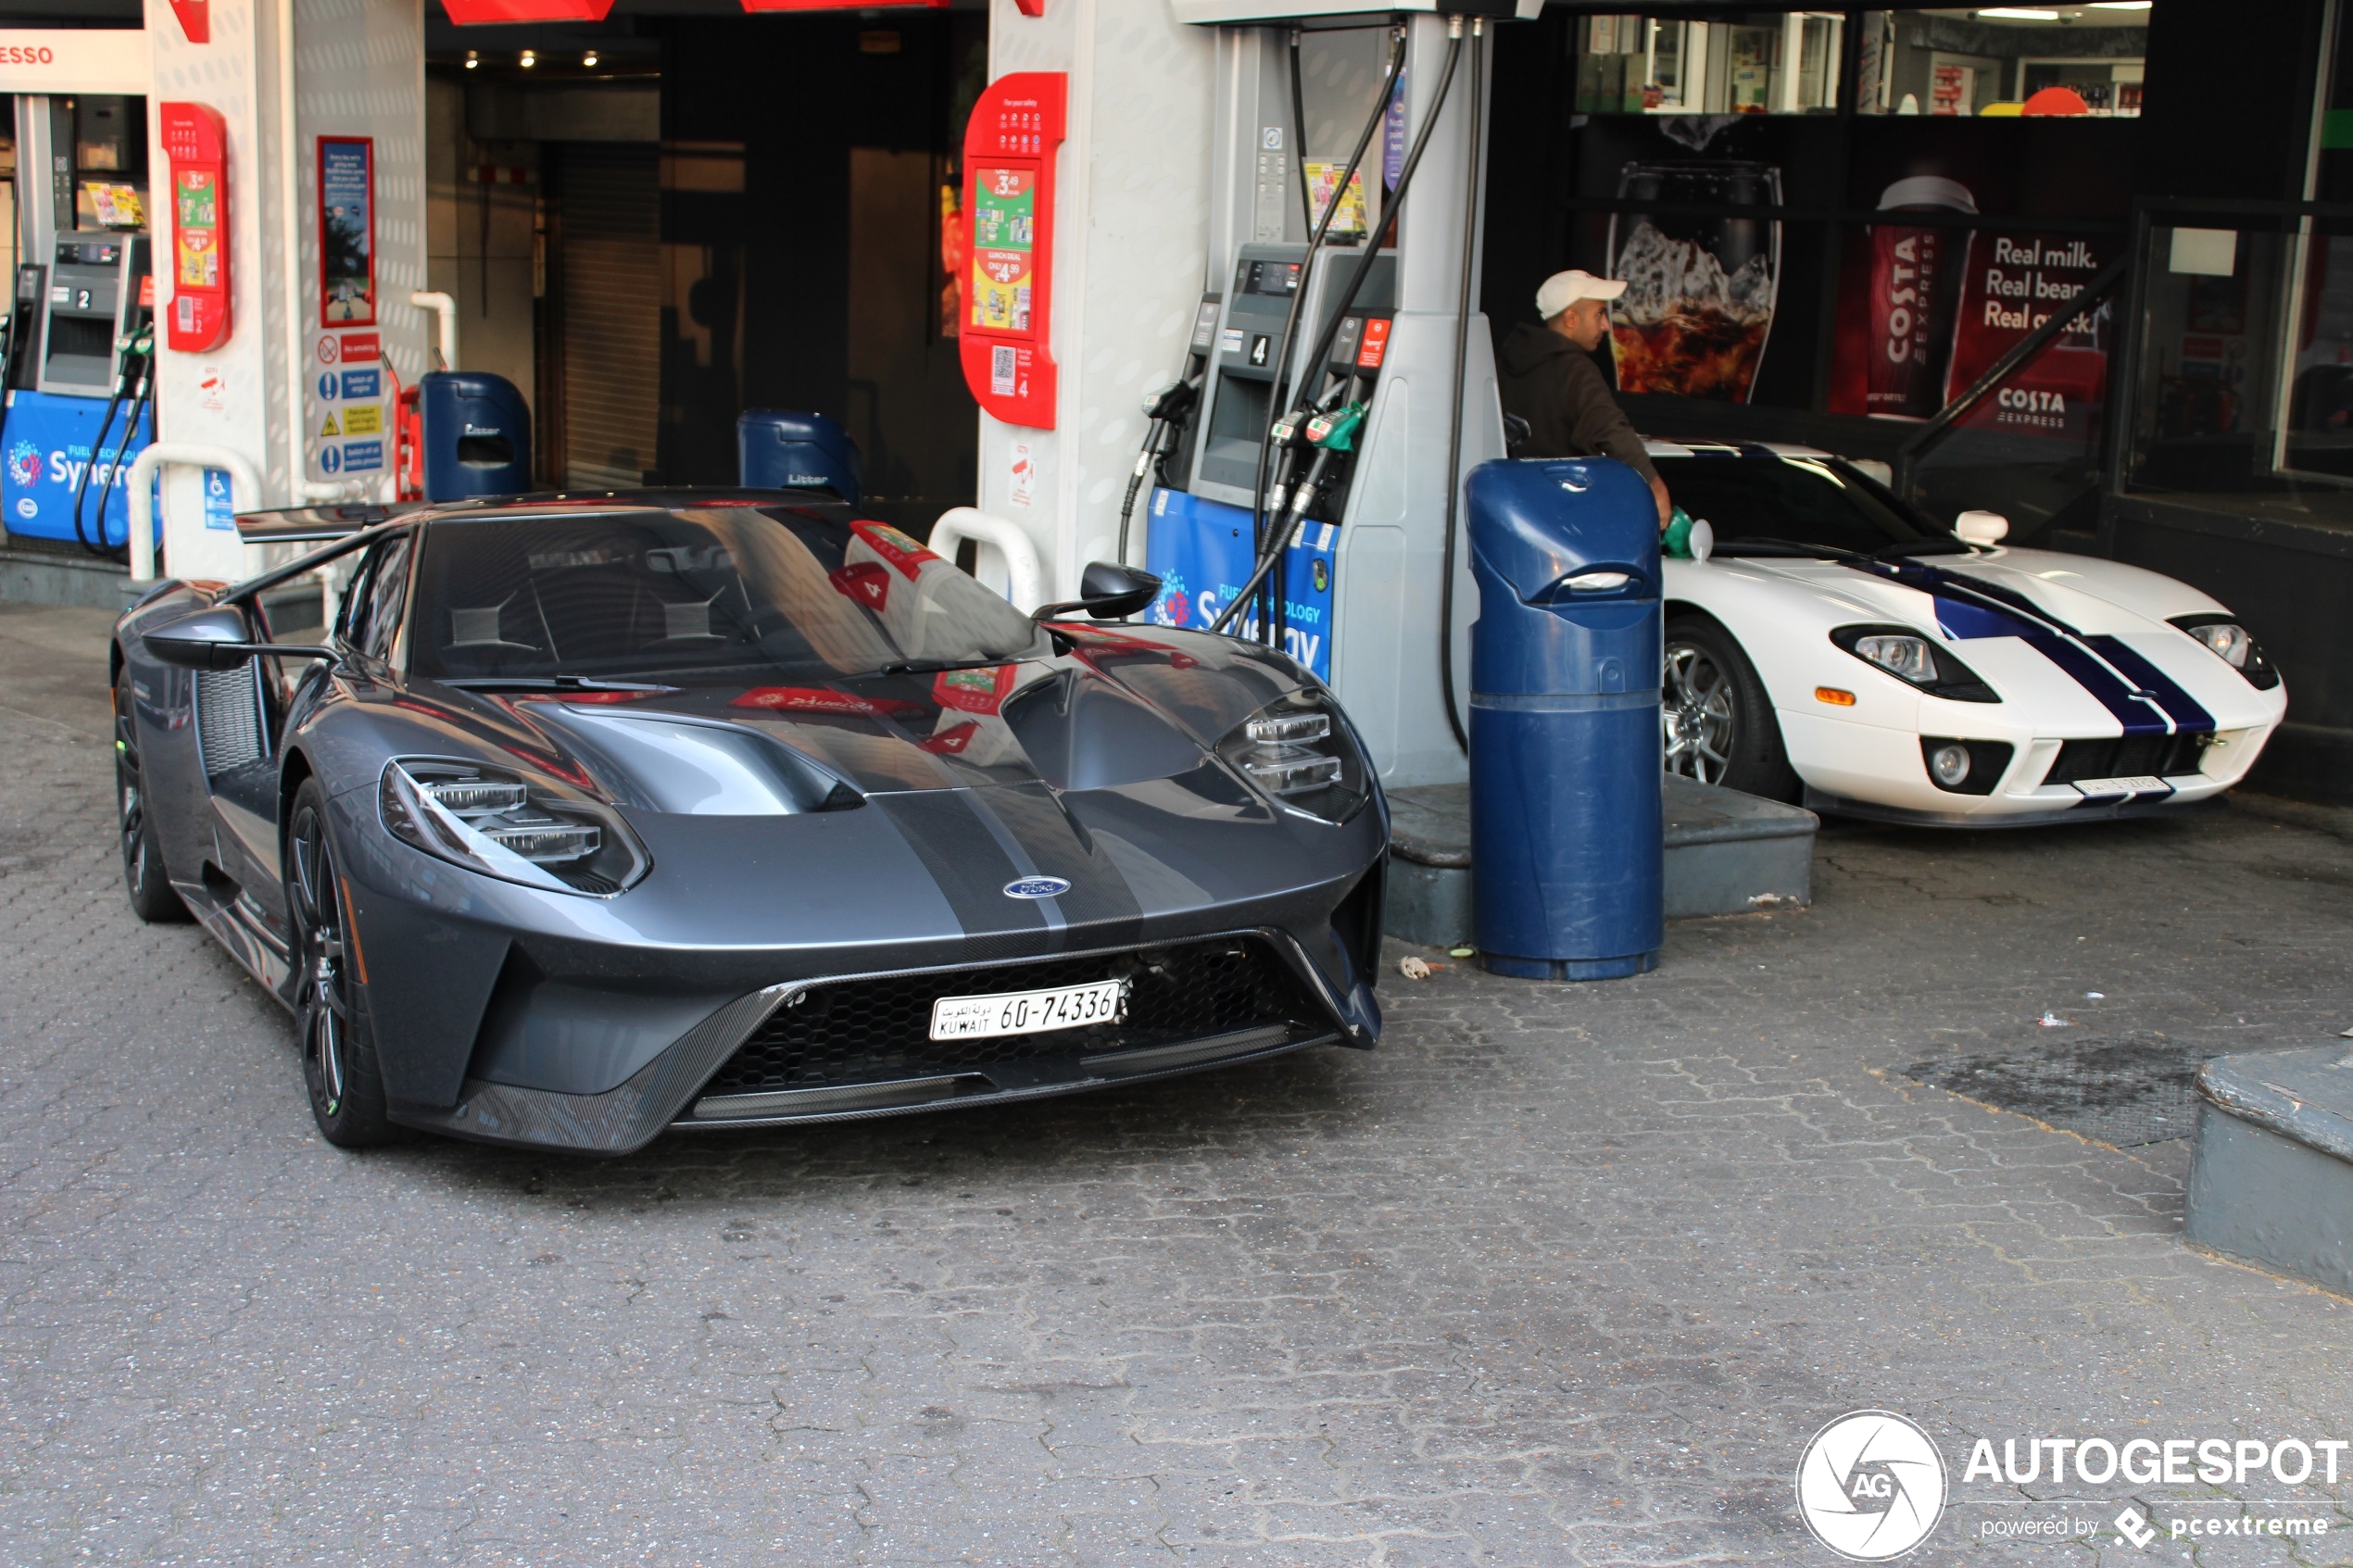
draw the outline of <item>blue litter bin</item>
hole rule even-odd
[[[745,411],[737,420],[740,483],[751,488],[825,489],[852,506],[860,505],[862,495],[862,461],[858,446],[838,422],[822,414],[761,408]]]
[[[520,391],[505,378],[484,372],[443,371],[425,374],[419,383],[424,497],[436,502],[531,492],[531,415]]]
[[[1468,539],[1481,608],[1472,631],[1470,738],[1474,920],[1481,963],[1498,974],[1557,981],[1617,978],[1654,969],[1663,939],[1660,549],[1653,493],[1632,470],[1610,459],[1487,461],[1468,476]]]

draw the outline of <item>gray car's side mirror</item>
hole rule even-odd
[[[1034,614],[1037,619],[1047,619],[1083,609],[1095,621],[1118,620],[1148,608],[1159,595],[1163,579],[1151,573],[1122,563],[1098,560],[1088,564],[1082,575],[1079,599],[1041,606]]]
[[[249,642],[245,617],[233,608],[217,607],[199,610],[142,635],[148,652],[161,662],[187,669],[219,671],[237,668],[258,654],[333,659],[340,656],[327,647]]]

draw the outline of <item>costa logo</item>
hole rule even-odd
[[[46,46],[0,45],[0,65],[50,65],[56,63],[53,50]]]

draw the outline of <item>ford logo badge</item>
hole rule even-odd
[[[1033,900],[1053,897],[1068,892],[1073,884],[1068,880],[1051,876],[1031,876],[1018,879],[1006,884],[1002,890],[1004,896],[1013,898]]]

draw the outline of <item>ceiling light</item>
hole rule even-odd
[[[480,63],[478,53],[472,50],[468,50],[463,63],[465,69],[469,70],[478,69]]]
[[[521,54],[519,63],[522,68],[526,69],[534,68],[537,62],[535,52],[530,49],[524,49]]]
[[[2007,19],[2046,21],[2057,21],[2061,18],[2057,10],[2023,7],[1995,7],[1977,10],[1974,15],[1981,19]]]
[[[599,57],[598,52],[592,48],[584,53],[582,63],[585,68],[594,68],[598,66]]]

